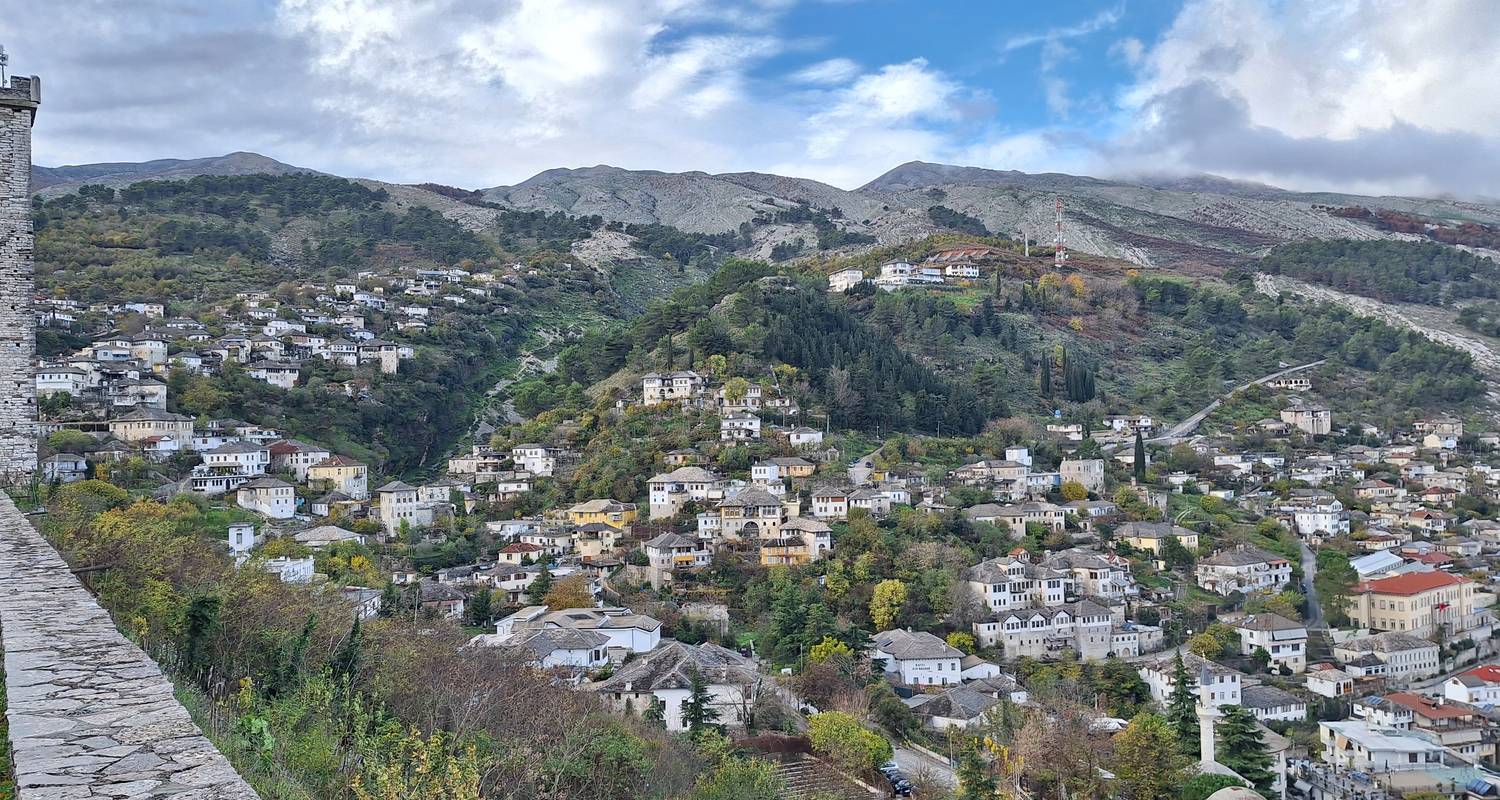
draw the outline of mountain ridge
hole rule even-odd
[[[1500,204],[1439,198],[1373,197],[1333,192],[1300,192],[1212,175],[1144,175],[1117,179],[907,161],[858,188],[849,191],[816,180],[773,173],[635,170],[604,164],[546,169],[516,184],[476,190],[484,200],[511,209],[599,217],[612,222],[667,225],[696,234],[744,233],[747,251],[764,258],[776,248],[814,241],[820,249],[854,250],[871,241],[880,245],[902,244],[945,229],[942,222],[954,215],[932,213],[938,205],[976,219],[993,233],[1051,242],[1057,198],[1064,201],[1065,238],[1071,249],[1128,260],[1144,267],[1173,265],[1217,269],[1251,258],[1280,242],[1334,238],[1364,239],[1401,237],[1361,221],[1329,213],[1329,207],[1354,206],[1398,211],[1436,220],[1500,225]],[[239,152],[217,157],[33,168],[38,194],[62,194],[88,182],[119,186],[140,180],[171,180],[203,175],[316,172],[255,153]],[[474,228],[486,224],[484,210],[418,187],[401,188],[407,201],[429,206]],[[829,244],[799,206],[819,210],[825,235],[829,224],[855,236]],[[366,184],[397,185],[361,179]]]

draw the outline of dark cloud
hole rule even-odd
[[[1109,147],[1112,159],[1139,164],[1165,154],[1183,170],[1254,176],[1277,176],[1301,185],[1323,185],[1333,188],[1372,184],[1406,187],[1406,191],[1443,192],[1472,196],[1500,196],[1500,149],[1494,140],[1466,132],[1430,130],[1399,119],[1379,130],[1365,130],[1349,138],[1297,137],[1252,122],[1246,101],[1209,81],[1197,81],[1171,90],[1149,100],[1143,114],[1155,122],[1129,141]]]

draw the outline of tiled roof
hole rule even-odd
[[[1469,582],[1467,579],[1444,572],[1435,570],[1426,572],[1412,572],[1363,582],[1356,587],[1356,591],[1361,592],[1368,591],[1376,594],[1399,595],[1409,596],[1441,588],[1460,585]]]

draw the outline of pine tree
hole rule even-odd
[[[487,588],[482,588],[472,599],[467,608],[471,623],[476,626],[483,626],[489,624],[493,615],[491,591]]]
[[[682,717],[689,733],[695,735],[704,730],[718,729],[717,721],[721,713],[712,706],[712,697],[708,690],[707,680],[697,668],[693,668],[689,675],[690,684],[688,697],[681,702]]]
[[[1273,779],[1271,768],[1273,761],[1265,746],[1262,735],[1256,728],[1256,721],[1252,714],[1241,706],[1230,705],[1222,707],[1223,717],[1216,729],[1219,744],[1216,750],[1216,760],[1251,782],[1256,789],[1264,793],[1270,789]]]
[[[1146,475],[1146,451],[1141,432],[1136,430],[1134,446],[1133,461],[1132,467],[1133,475],[1137,482],[1144,482]]]
[[[297,638],[286,651],[278,649],[277,662],[267,686],[267,693],[273,697],[289,692],[295,688],[301,677],[305,655],[315,626],[316,614],[310,614]]]
[[[544,558],[536,576],[528,587],[527,592],[528,597],[532,603],[538,603],[551,589],[555,581]]]
[[[1196,711],[1196,699],[1192,690],[1192,679],[1179,650],[1175,656],[1172,678],[1173,686],[1167,699],[1165,718],[1175,733],[1180,753],[1197,758],[1199,755],[1199,724]]]

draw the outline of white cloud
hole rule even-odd
[[[850,59],[840,57],[817,62],[792,74],[789,78],[796,83],[830,85],[845,83],[857,75],[861,69],[858,63]]]
[[[1107,52],[1110,57],[1119,59],[1129,66],[1134,67],[1141,63],[1145,52],[1145,44],[1137,37],[1126,37],[1113,43]]]
[[[1500,73],[1500,42],[1490,33],[1500,27],[1500,5],[1482,0],[1445,0],[1424,4],[1420,13],[1392,0],[1341,0],[1283,4],[1260,0],[1198,0],[1186,6],[1160,41],[1143,56],[1140,81],[1122,99],[1130,124],[1119,155],[1149,161],[1170,155],[1179,169],[1217,171],[1302,187],[1336,187],[1355,182],[1390,190],[1500,193],[1500,166],[1492,157],[1500,145],[1500,104],[1494,96],[1494,76]]]
[[[1000,46],[1001,54],[1052,41],[1079,37],[1088,35],[1113,26],[1123,18],[1125,11],[1124,2],[1102,11],[1077,24],[1049,29],[1039,33],[1029,33],[1012,36],[1004,40]]]

